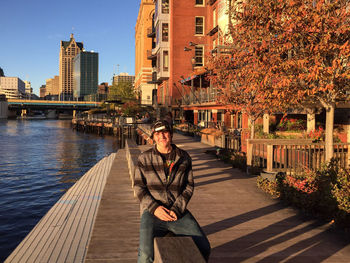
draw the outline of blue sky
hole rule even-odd
[[[37,0],[0,0],[0,67],[4,69],[5,76],[17,77],[31,82],[34,94],[39,95],[39,87],[44,84],[47,79],[59,74],[59,53],[61,40],[68,41],[72,32],[77,42],[83,42],[87,51],[93,50],[99,53],[99,82],[111,82],[113,73],[117,73],[119,64],[119,72],[125,72],[134,75],[134,50],[135,44],[134,35],[140,0]]]

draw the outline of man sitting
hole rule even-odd
[[[194,185],[191,158],[187,152],[172,144],[172,131],[167,121],[158,121],[153,125],[151,137],[155,142],[154,146],[140,155],[138,159],[138,166],[135,172],[135,181],[134,188],[137,196],[140,202],[141,222],[140,227],[140,242],[139,247],[138,262],[153,262],[154,258],[154,252],[153,241],[154,237],[160,237],[166,235],[169,231],[176,235],[185,236],[191,236],[205,259],[208,260],[210,252],[210,245],[208,240],[194,217],[187,209],[187,205],[193,193]]]

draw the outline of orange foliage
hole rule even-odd
[[[243,1],[231,1],[230,15],[233,22],[230,28],[230,33],[227,37],[226,44],[232,47],[230,54],[225,56],[218,56],[212,55],[210,59],[209,68],[212,72],[211,78],[221,92],[219,99],[223,104],[231,104],[235,109],[247,112],[251,117],[256,118],[265,112],[271,112],[282,111],[306,100],[311,101],[319,100],[324,106],[339,99],[348,99],[346,93],[350,85],[350,63],[349,59],[350,49],[350,7],[347,0],[316,0],[312,1],[304,0],[283,1],[279,0],[247,0]]]

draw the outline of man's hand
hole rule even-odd
[[[160,206],[155,210],[154,215],[161,220],[166,221],[176,221],[177,219],[177,218],[176,214],[172,211],[169,210],[163,206]]]

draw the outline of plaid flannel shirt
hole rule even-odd
[[[141,215],[146,210],[153,214],[157,207],[161,205],[175,212],[178,217],[181,217],[186,210],[187,205],[194,191],[194,184],[192,168],[192,162],[191,158],[187,152],[172,144],[172,146],[176,153],[175,162],[167,181],[164,169],[164,164],[162,158],[155,145],[150,149],[139,155],[138,162],[138,166],[135,171],[135,176],[134,189],[140,202],[140,211]]]

